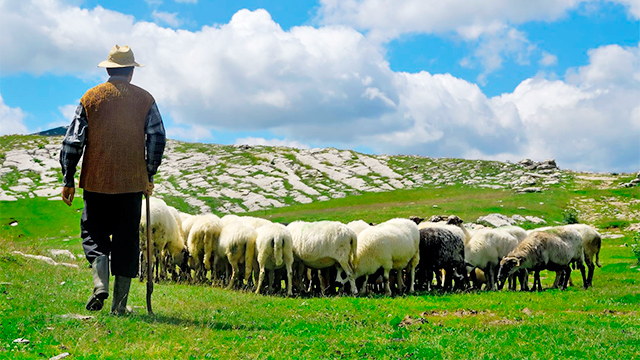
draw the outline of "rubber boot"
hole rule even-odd
[[[131,278],[120,276],[115,276],[115,280],[113,294],[113,298],[111,310],[111,314],[116,315],[122,315],[128,312],[126,308],[131,281]]]
[[[94,286],[93,292],[86,305],[86,309],[90,311],[98,311],[103,308],[104,300],[108,298],[109,294],[109,259],[107,255],[102,255],[95,259],[92,265],[92,274]]]

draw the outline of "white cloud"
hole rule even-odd
[[[236,139],[235,144],[239,145],[243,144],[255,146],[257,145],[268,146],[274,146],[289,147],[301,149],[307,149],[311,148],[307,145],[294,140],[290,140],[286,138],[281,140],[282,139],[267,139],[259,137],[247,137]]]
[[[542,56],[538,63],[543,66],[547,67],[550,66],[554,66],[558,64],[558,61],[557,56],[552,54],[545,51],[543,51]]]
[[[0,32],[9,35],[0,37],[0,47],[13,50],[0,52],[3,73],[27,72],[33,74],[48,72],[98,78],[96,66],[115,43],[131,45],[138,60],[147,66],[135,71],[134,82],[153,93],[162,112],[176,121],[167,128],[168,136],[192,140],[212,140],[211,132],[239,131],[272,134],[277,139],[263,140],[268,143],[278,140],[303,144],[329,144],[346,148],[363,147],[382,153],[407,153],[433,156],[494,158],[555,157],[562,167],[614,171],[630,171],[640,167],[637,140],[640,136],[638,101],[640,85],[638,47],[605,46],[589,52],[589,64],[568,72],[563,79],[548,79],[542,76],[523,81],[513,92],[488,99],[478,86],[447,74],[394,73],[386,62],[383,47],[353,29],[345,26],[294,27],[285,32],[264,10],[237,12],[228,24],[202,27],[199,31],[173,30],[98,7],[90,10],[76,8],[50,0],[34,0],[30,2],[0,2]],[[512,27],[494,27],[497,35],[513,39],[516,45],[495,50],[524,63],[528,61],[529,45]],[[470,64],[490,59],[488,50],[471,58]],[[480,30],[479,42],[489,33]]]
[[[165,24],[175,28],[179,27],[183,22],[182,20],[178,18],[178,13],[172,13],[154,10],[152,13],[152,16],[155,22],[159,24]]]
[[[25,115],[19,107],[13,108],[5,104],[2,96],[0,93],[0,135],[18,134],[22,134],[27,133],[27,129],[23,122]]]
[[[320,0],[321,5],[318,12],[319,20],[326,24],[335,24],[348,25],[360,30],[367,31],[370,37],[379,41],[387,41],[403,34],[420,33],[446,33],[455,32],[467,39],[476,39],[486,33],[490,33],[506,25],[516,25],[532,21],[552,21],[561,17],[571,10],[576,9],[579,5],[590,3],[594,0],[542,0],[538,1],[516,0],[488,0],[484,1],[450,0],[445,1],[437,0]],[[614,0],[613,1],[627,6],[629,13],[636,18],[640,18],[640,0]]]

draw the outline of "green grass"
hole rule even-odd
[[[33,254],[48,255],[48,249],[67,249],[80,254],[79,223],[82,200],[76,199],[71,209],[61,202],[36,198],[0,203],[0,334],[0,358],[46,358],[68,351],[75,358],[173,358],[190,359],[215,358],[321,358],[534,358],[632,358],[640,356],[640,272],[630,248],[623,245],[632,241],[632,233],[621,239],[604,239],[600,258],[603,268],[596,269],[595,288],[582,291],[580,277],[574,273],[575,286],[566,291],[548,290],[541,293],[500,292],[496,293],[422,294],[389,298],[385,297],[283,298],[202,286],[167,283],[156,285],[153,300],[156,318],[144,313],[144,285],[134,280],[129,304],[134,306],[135,314],[120,318],[110,316],[107,311],[88,313],[83,308],[91,287],[91,277],[84,258],[74,261],[80,269],[56,267],[11,253],[15,250]],[[396,216],[443,214],[453,213],[472,221],[491,212],[543,216],[551,223],[563,221],[563,212],[574,198],[620,196],[638,199],[633,189],[576,191],[557,188],[541,193],[519,195],[508,191],[453,186],[362,195],[253,213],[280,221],[329,219],[347,221],[359,218],[377,222]],[[64,318],[65,314],[93,315],[90,320]],[[177,204],[180,199],[168,197],[167,202],[184,209],[187,204]],[[30,339],[28,346],[11,343],[15,338]],[[419,321],[402,327],[406,316]],[[552,277],[544,273],[543,284],[549,287]]]

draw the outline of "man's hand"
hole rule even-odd
[[[73,187],[63,187],[62,192],[62,198],[65,203],[69,206],[71,207],[75,192],[75,188]]]
[[[150,197],[152,195],[154,187],[154,184],[150,182],[148,184],[147,190],[143,192],[146,197]]]

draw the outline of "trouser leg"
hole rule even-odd
[[[130,278],[136,277],[139,269],[139,229],[141,213],[142,193],[116,194],[117,200],[114,210],[115,215],[111,251],[111,270],[114,275]]]
[[[81,219],[81,232],[82,244],[87,261],[92,265],[98,256],[109,256],[111,249],[111,241],[109,237],[111,234],[110,226],[112,213],[108,196],[104,194],[93,193],[85,190],[83,195],[84,207]]]

